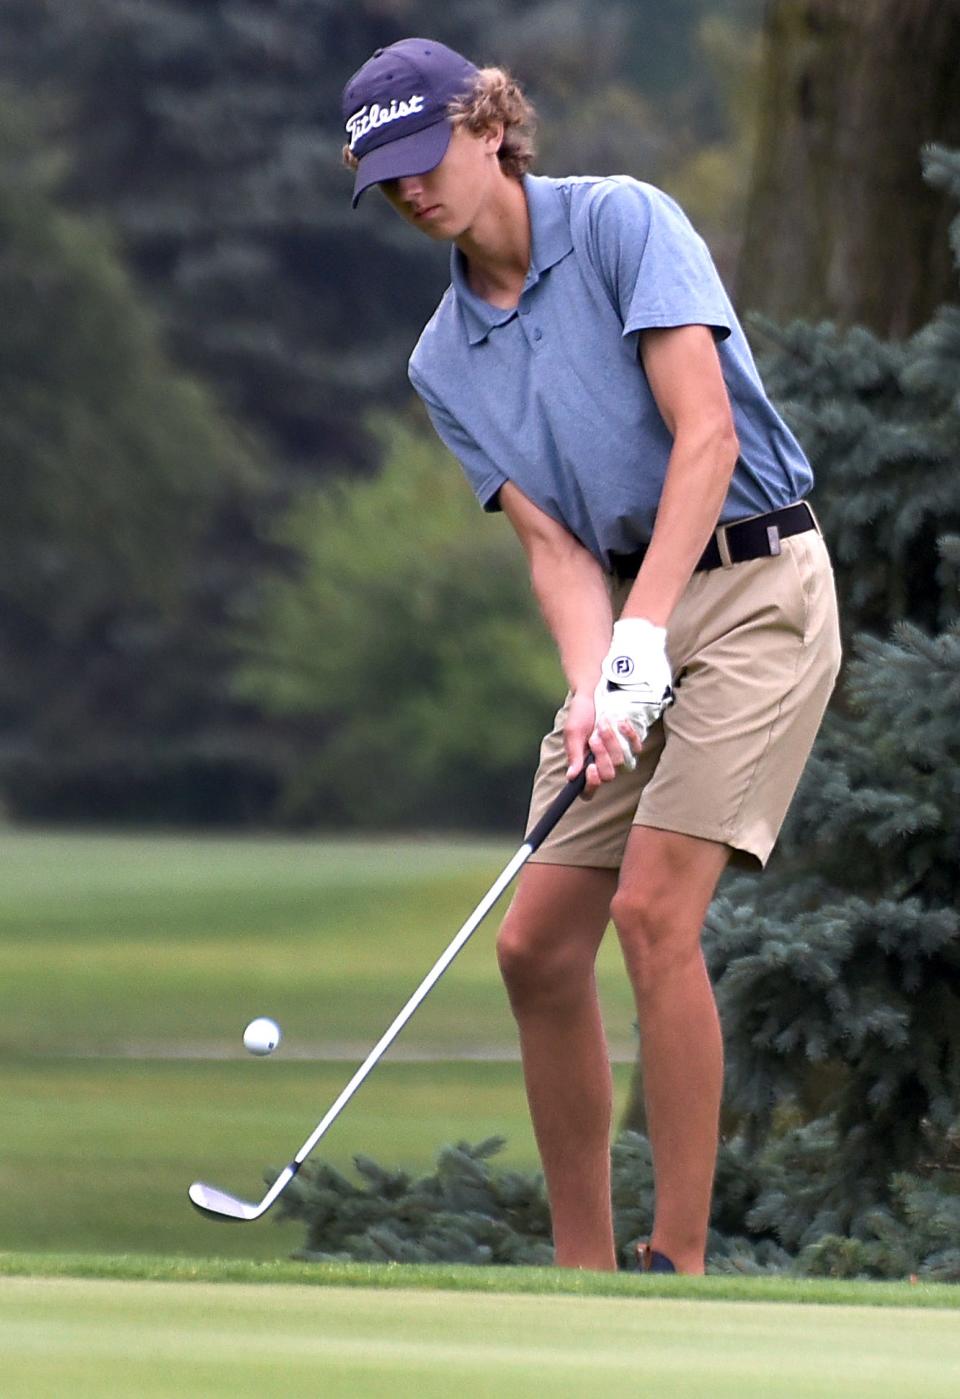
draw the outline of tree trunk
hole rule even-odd
[[[797,317],[866,325],[885,338],[901,338],[925,323],[938,304],[958,297],[946,232],[953,209],[942,192],[929,189],[921,177],[920,150],[927,141],[960,146],[960,0],[769,0],[765,30],[766,51],[756,160],[737,284],[737,302],[743,311],[759,310],[782,322]]]

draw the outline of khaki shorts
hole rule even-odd
[[[632,824],[713,840],[732,847],[732,863],[755,868],[766,863],[787,812],[833,688],[840,663],[840,642],[832,568],[821,534],[812,530],[781,540],[781,554],[695,573],[671,617],[666,644],[676,687],[676,701],[650,731],[634,773],[620,772],[613,782],[603,784],[590,801],[576,801],[531,860],[549,863],[619,869]],[[565,704],[543,744],[530,807],[530,824],[537,820],[564,784],[567,762],[563,738]],[[614,614],[620,613],[633,581],[611,580]]]

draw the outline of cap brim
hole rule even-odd
[[[445,156],[452,134],[452,126],[444,116],[438,123],[390,142],[371,151],[360,160],[357,170],[352,202],[354,209],[362,195],[370,186],[388,180],[425,173],[435,168]]]

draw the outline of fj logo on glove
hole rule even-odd
[[[634,667],[634,661],[628,656],[618,656],[611,661],[611,668],[618,678],[623,679],[627,679],[633,673]]]

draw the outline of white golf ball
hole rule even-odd
[[[281,1031],[276,1022],[267,1017],[258,1017],[251,1021],[246,1027],[243,1034],[243,1042],[246,1049],[252,1054],[259,1056],[269,1055],[276,1049],[281,1039]]]

